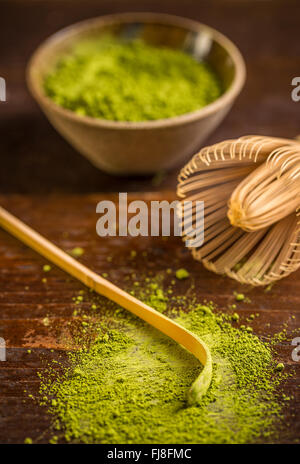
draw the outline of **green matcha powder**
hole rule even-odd
[[[54,69],[45,79],[44,86],[46,94],[58,104],[81,115],[116,121],[144,121],[168,118],[197,110],[211,103],[221,95],[221,86],[217,76],[207,63],[197,62],[194,58],[183,52],[165,47],[160,48],[149,45],[139,40],[123,42],[111,37],[104,37],[97,39],[80,42],[76,45],[70,54],[62,57]]]
[[[274,440],[282,415],[282,405],[287,398],[280,396],[278,387],[287,376],[286,372],[279,372],[272,353],[272,342],[267,343],[252,333],[252,328],[243,324],[239,329],[239,317],[236,313],[216,311],[212,303],[200,304],[191,290],[188,296],[173,296],[174,281],[167,288],[160,279],[146,279],[141,282],[132,282],[131,292],[161,312],[165,312],[204,340],[211,350],[213,359],[213,380],[207,394],[197,406],[187,407],[186,400],[187,391],[201,370],[200,362],[180,346],[126,311],[105,299],[89,293],[80,297],[80,304],[89,305],[89,311],[77,309],[74,314],[80,327],[76,343],[80,349],[70,351],[67,364],[62,360],[58,375],[56,363],[41,375],[40,402],[45,405],[53,416],[53,437],[50,442],[65,441],[91,443],[248,443]]]

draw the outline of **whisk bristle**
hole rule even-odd
[[[205,267],[219,274],[226,274],[241,282],[256,285],[264,285],[281,278],[296,270],[300,265],[300,221],[296,211],[300,204],[300,143],[291,140],[259,136],[248,136],[233,140],[228,140],[202,149],[179,173],[178,194],[182,199],[205,201],[205,217],[204,244],[200,247],[192,247],[192,253],[195,259],[202,261]],[[192,209],[189,217],[191,229],[195,218]]]
[[[264,163],[245,178],[234,190],[229,201],[228,216],[232,225],[242,228],[247,231],[254,231],[271,225],[295,211],[300,203],[300,144],[299,147],[284,146],[276,149],[272,152]]]

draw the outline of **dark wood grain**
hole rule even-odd
[[[251,297],[251,304],[239,303],[239,311],[243,317],[256,310],[261,316],[252,324],[256,333],[264,337],[281,329],[283,323],[288,323],[289,331],[300,327],[300,272],[296,273],[276,284],[268,294],[262,289],[244,288],[231,280],[211,274],[194,261],[178,239],[143,238],[99,239],[95,232],[95,204],[104,196],[98,195],[78,195],[83,193],[124,191],[135,192],[175,189],[177,171],[166,174],[159,186],[150,178],[120,178],[107,175],[96,169],[65,142],[50,125],[28,93],[25,82],[25,68],[30,55],[42,40],[64,26],[92,16],[124,11],[155,11],[186,16],[211,25],[227,35],[239,46],[246,60],[248,74],[246,86],[230,114],[207,143],[251,133],[292,137],[300,132],[299,117],[300,103],[294,103],[290,97],[292,77],[300,75],[300,49],[299,30],[300,2],[295,0],[74,0],[0,0],[0,75],[7,80],[8,98],[6,103],[0,102],[0,193],[36,194],[27,196],[2,196],[0,202],[64,249],[82,246],[86,251],[81,260],[99,272],[108,272],[110,280],[122,286],[127,275],[134,271],[146,273],[183,266],[190,270],[200,299],[213,299],[223,310],[234,301],[233,291],[242,291]],[[29,434],[35,440],[46,442],[48,437],[49,418],[43,409],[26,400],[27,394],[23,390],[38,391],[37,372],[45,368],[44,360],[64,356],[63,335],[74,309],[73,297],[83,286],[55,267],[47,277],[47,284],[42,284],[44,260],[4,232],[0,231],[0,336],[6,338],[8,345],[8,360],[0,364],[0,442],[21,444]],[[300,365],[291,361],[291,345],[287,342],[277,346],[278,358],[296,372],[285,385],[285,393],[295,396],[286,409],[286,423],[278,441],[282,443],[292,443],[300,437],[300,397],[299,393]],[[139,252],[135,260],[129,259],[131,249],[148,252],[147,259]],[[188,283],[183,281],[178,284],[178,292],[184,292]],[[51,327],[45,327],[42,320],[51,314]],[[79,194],[59,196],[58,192]],[[109,254],[113,259],[110,264],[106,259]],[[151,198],[144,193],[137,197]],[[32,347],[32,354],[26,353]]]
[[[44,235],[66,250],[80,245],[86,251],[80,260],[99,273],[106,272],[111,281],[122,287],[126,286],[126,277],[134,272],[138,275],[156,273],[170,267],[174,270],[185,266],[191,273],[191,280],[178,282],[176,292],[184,295],[193,281],[199,300],[213,300],[223,311],[235,302],[234,291],[243,292],[251,299],[250,303],[240,302],[237,309],[243,322],[253,311],[261,314],[252,324],[255,333],[264,338],[282,330],[283,325],[287,324],[289,334],[296,330],[293,336],[300,336],[300,271],[275,284],[268,294],[264,289],[243,286],[230,279],[210,273],[194,260],[178,238],[145,237],[99,238],[96,233],[96,203],[102,199],[116,199],[116,195],[54,195],[42,197],[26,196],[0,196],[0,203]],[[72,298],[83,286],[55,266],[47,275],[47,284],[41,282],[45,275],[42,269],[45,260],[0,229],[0,336],[7,341],[7,362],[0,362],[0,443],[22,443],[29,434],[37,442],[46,442],[49,437],[48,431],[50,422],[47,412],[27,399],[28,392],[36,393],[39,385],[37,373],[46,367],[46,360],[62,358],[66,346],[66,338],[75,304]],[[292,443],[300,437],[300,363],[293,362],[291,356],[292,348],[289,340],[276,345],[277,359],[285,363],[287,372],[294,372],[284,386],[284,393],[293,396],[286,409],[284,427],[278,439],[279,443]],[[134,194],[128,199],[173,199],[173,194]],[[51,323],[45,327],[44,317],[50,318]],[[137,251],[137,256],[131,260],[131,250]],[[112,258],[111,263],[107,259],[108,255]],[[147,256],[142,255],[147,250]]]
[[[253,133],[293,137],[299,133],[299,117],[300,103],[294,103],[290,97],[292,77],[299,75],[300,63],[299,19],[300,15],[300,2],[296,0],[101,0],[72,1],[68,0],[19,1],[11,0],[1,0],[0,5],[0,73],[7,81],[8,101],[0,104],[0,140],[1,154],[0,191],[8,193],[83,192],[108,191],[154,191],[157,187],[151,178],[117,178],[105,174],[95,168],[64,141],[50,125],[28,93],[25,83],[25,66],[32,52],[46,37],[63,27],[89,17],[123,11],[155,11],[186,16],[211,25],[227,35],[239,46],[246,60],[248,75],[246,86],[230,114],[206,143]],[[163,178],[160,188],[175,188],[177,171],[173,171]]]

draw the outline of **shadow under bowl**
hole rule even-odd
[[[74,24],[54,34],[37,49],[30,60],[27,70],[27,83],[32,94],[54,127],[69,143],[97,167],[109,173],[119,175],[138,174],[143,175],[173,168],[182,164],[199,149],[202,142],[220,123],[230,109],[244,84],[246,72],[243,58],[234,44],[219,32],[205,25],[185,18],[155,13],[124,13],[100,17]],[[134,39],[138,38],[154,46],[165,46],[184,51],[200,61],[204,60],[210,64],[220,78],[224,91],[218,99],[199,110],[172,118],[140,122],[116,122],[79,115],[58,105],[45,94],[43,85],[45,77],[54,67],[61,56],[71,52],[75,43],[81,40],[108,34],[115,36],[122,40]]]

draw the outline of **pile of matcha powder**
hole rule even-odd
[[[200,362],[178,344],[113,303],[95,295],[79,296],[75,317],[82,329],[77,350],[70,350],[67,363],[62,361],[58,372],[56,363],[41,375],[40,400],[53,416],[53,436],[50,442],[117,443],[121,444],[156,443],[250,443],[258,441],[272,441],[276,429],[281,420],[283,403],[289,398],[280,397],[280,385],[287,375],[279,370],[273,355],[271,342],[262,341],[252,331],[250,317],[248,325],[241,325],[237,314],[229,310],[225,313],[216,311],[212,303],[200,304],[192,294],[173,297],[172,285],[166,289],[159,280],[147,278],[144,282],[132,282],[131,293],[168,315],[203,339],[210,348],[213,359],[213,380],[208,392],[199,404],[188,407],[186,401],[187,390],[201,371]],[[80,305],[90,305],[89,311],[80,312]]]
[[[77,43],[69,54],[62,57],[50,74],[45,77],[44,86],[46,94],[58,104],[81,115],[86,115],[97,118],[116,121],[142,121],[168,118],[197,110],[217,99],[222,94],[221,85],[217,76],[207,63],[197,61],[191,56],[179,50],[163,47],[157,47],[147,44],[140,40],[122,41],[109,36],[87,40]]]

